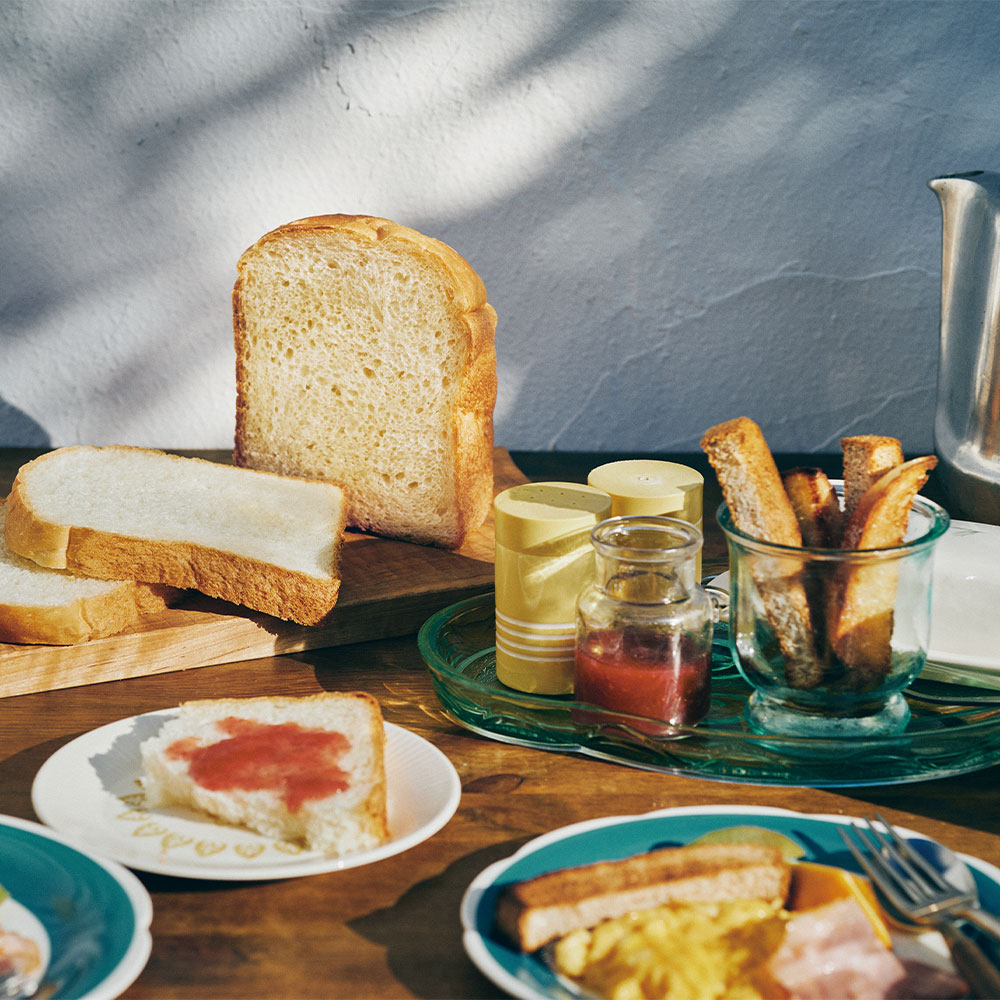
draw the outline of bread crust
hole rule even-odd
[[[596,926],[602,920],[672,902],[708,902],[747,899],[785,900],[790,886],[791,868],[776,848],[752,844],[703,845],[663,848],[623,859],[563,869],[503,886],[496,905],[496,927],[519,948],[527,953],[577,929]]]
[[[104,580],[133,580],[183,589],[196,589],[205,594],[304,625],[321,624],[335,607],[340,588],[339,569],[339,539],[345,527],[346,512],[342,508],[329,580],[239,554],[189,542],[137,537],[55,522],[45,517],[29,499],[29,481],[33,469],[43,462],[58,461],[60,455],[90,446],[76,446],[48,452],[22,467],[15,478],[9,498],[6,532],[8,546],[15,552],[45,567],[64,569]],[[215,464],[198,458],[181,458],[156,450],[115,445],[89,451],[131,450],[162,457],[170,461],[193,462],[211,466]]]
[[[0,641],[21,644],[72,645],[117,634],[136,622],[142,616],[161,612],[180,598],[182,591],[166,586],[138,584],[127,581],[106,595],[78,599],[59,605],[28,605],[0,602]]]
[[[245,270],[253,256],[274,242],[333,231],[348,232],[372,244],[397,242],[435,264],[448,281],[448,293],[458,310],[464,341],[463,372],[451,418],[451,449],[453,453],[454,493],[446,502],[454,511],[453,525],[436,533],[423,526],[408,524],[364,510],[356,500],[351,505],[348,522],[354,527],[407,540],[455,549],[486,520],[493,498],[493,416],[497,393],[496,358],[494,340],[498,314],[487,301],[482,279],[456,251],[444,243],[386,219],[367,215],[329,214],[308,217],[284,224],[264,235],[241,256],[232,296],[237,390],[234,464],[254,468],[269,468],[247,441],[251,383],[246,354],[247,320],[244,304]],[[279,470],[301,475],[301,470],[292,468]],[[279,451],[282,442],[270,442]]]

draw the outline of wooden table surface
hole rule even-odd
[[[59,746],[96,727],[142,712],[172,707],[185,698],[271,694],[305,695],[324,690],[365,690],[380,699],[386,719],[428,739],[449,757],[460,775],[463,796],[455,816],[436,836],[402,854],[364,867],[284,881],[233,883],[197,881],[138,873],[153,898],[152,953],[146,968],[124,996],[130,998],[485,997],[504,996],[466,958],[461,942],[458,904],[474,875],[539,834],[580,820],[678,806],[743,804],[792,808],[810,813],[866,815],[873,811],[1000,866],[1000,768],[914,784],[838,790],[743,785],[673,776],[495,742],[458,728],[441,713],[413,636],[2,699],[0,703],[0,813],[36,821],[29,794],[36,771]],[[584,481],[588,470],[610,456],[514,453],[514,460],[530,478]],[[706,476],[706,574],[726,568],[725,546],[713,517],[719,495],[712,476]],[[0,449],[0,496],[5,493],[19,464],[35,453],[20,449]],[[706,468],[700,456],[662,456]]]

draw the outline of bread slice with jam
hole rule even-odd
[[[363,692],[326,692],[306,697],[260,697],[200,700],[181,703],[179,714],[141,745],[142,783],[148,808],[183,805],[230,824],[337,856],[375,848],[388,839],[384,724],[378,700]]]

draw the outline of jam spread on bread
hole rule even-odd
[[[351,745],[343,733],[308,729],[294,723],[270,724],[230,717],[217,722],[217,726],[225,734],[223,739],[207,744],[192,736],[179,739],[169,746],[166,752],[169,757],[186,761],[191,779],[205,788],[214,791],[268,791],[279,796],[289,811],[295,813],[307,801],[323,799],[348,787],[348,775],[337,763]]]

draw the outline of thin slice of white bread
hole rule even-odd
[[[672,902],[714,902],[750,899],[784,902],[789,890],[792,869],[777,848],[753,844],[710,844],[663,848],[622,859],[557,870],[530,879],[505,885],[498,896],[495,913],[496,925],[503,935],[524,952],[530,952],[577,929],[596,926],[600,921]]]
[[[381,534],[454,549],[486,519],[492,500],[493,415],[497,388],[494,336],[497,318],[478,275],[460,255],[443,243],[385,219],[350,215],[326,215],[299,220],[270,231],[241,256],[233,296],[237,399],[234,461],[241,466],[343,483],[349,492],[351,525]]]
[[[384,724],[378,700],[363,692],[329,692],[303,697],[262,697],[200,700],[182,703],[178,714],[141,745],[142,784],[148,808],[181,805],[274,838],[304,844],[307,848],[339,856],[375,848],[388,839]]]
[[[848,565],[841,567],[829,604],[828,632],[834,651],[847,668],[855,686],[863,690],[878,686],[892,665],[892,639],[899,570],[895,560],[884,560],[870,564]],[[913,500],[938,462],[936,456],[921,456],[896,466],[876,479],[857,504],[844,530],[842,548],[858,550],[885,549],[900,545],[904,539]]]
[[[714,469],[735,526],[743,533],[754,538],[792,548],[801,548],[802,538],[796,513],[786,493],[772,454],[759,426],[749,418],[738,417],[707,429],[700,443]],[[786,681],[795,688],[813,688],[823,680],[824,667],[816,653],[810,605],[802,579],[802,564],[787,553],[780,556],[752,555],[752,577],[784,657]]]
[[[0,641],[11,643],[69,645],[116,634],[135,623],[144,615],[162,611],[181,596],[182,591],[163,585],[138,583],[132,580],[108,581],[81,576],[67,571],[44,568],[10,550],[5,541],[6,501],[0,501]]]
[[[841,438],[844,476],[844,525],[849,521],[860,499],[877,479],[903,462],[901,442],[893,437],[869,434]]]
[[[188,588],[305,625],[319,624],[334,607],[339,590],[338,562],[346,515],[345,491],[333,484],[284,477],[141,448],[76,446],[51,451],[20,468],[11,490],[6,526],[7,543],[13,551],[46,567],[65,569],[101,579],[131,579]]]

